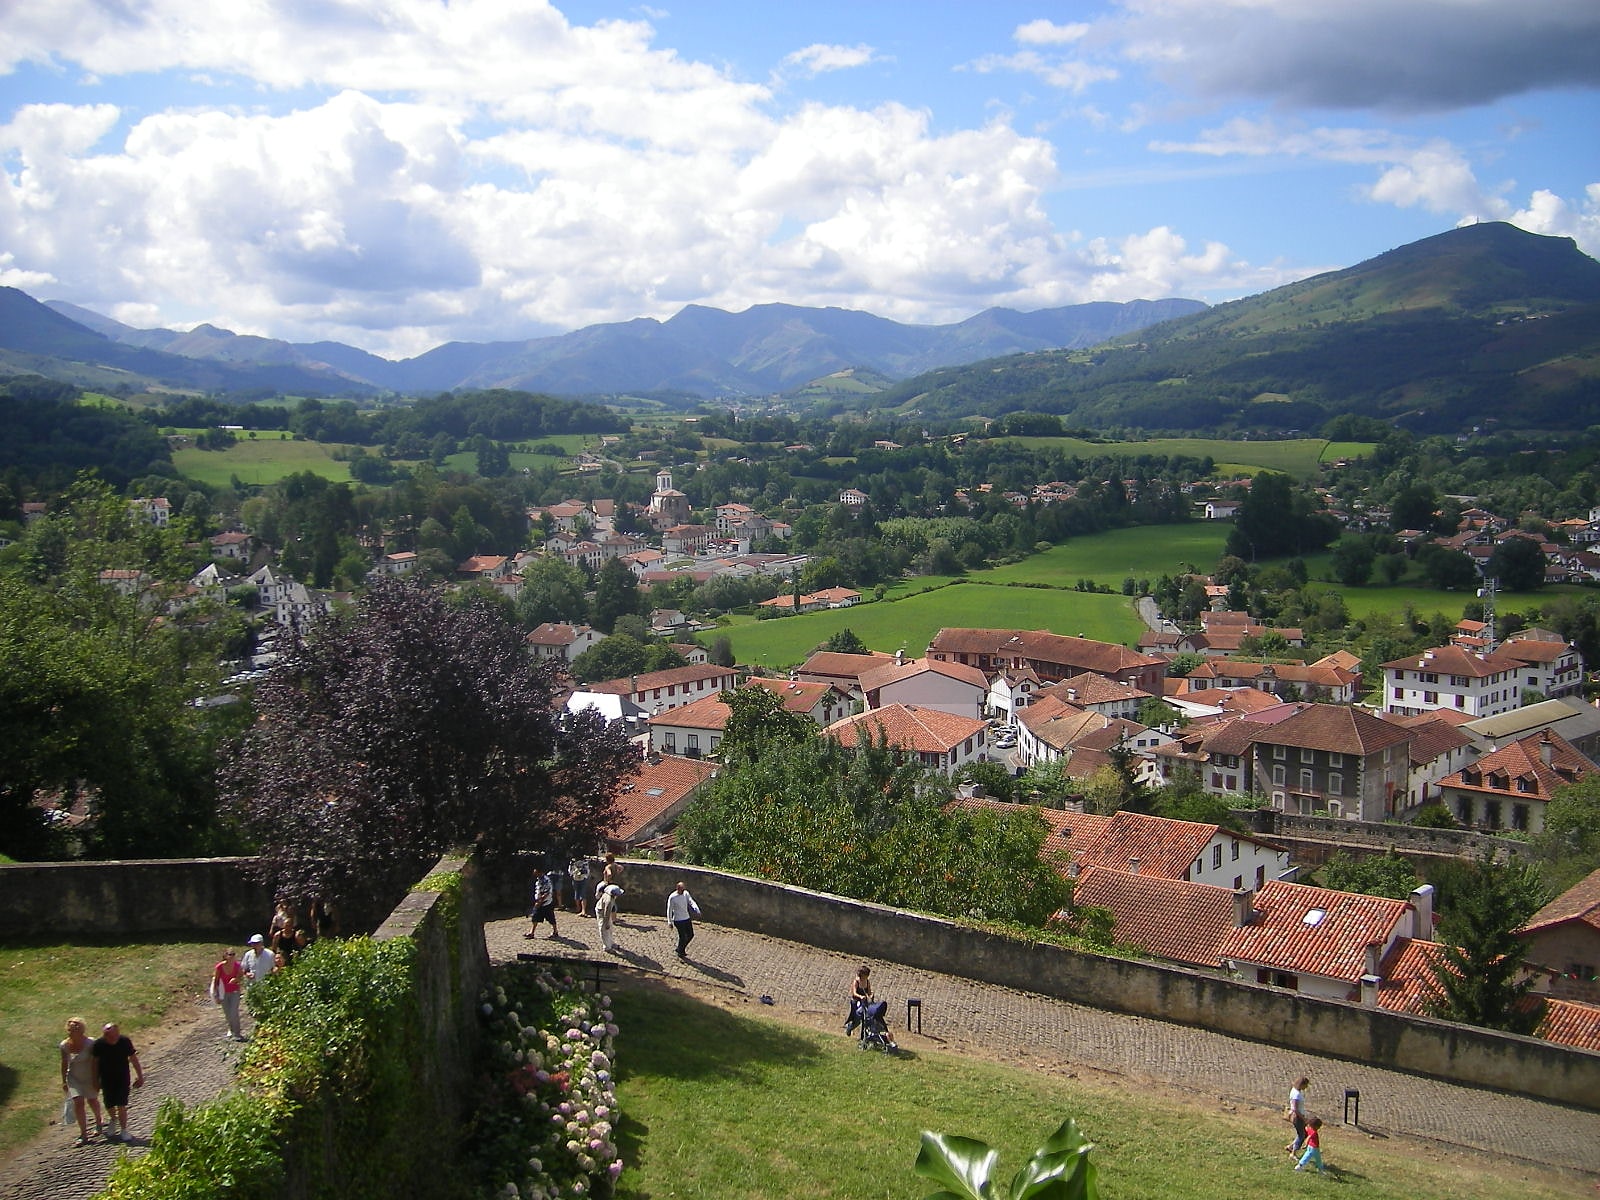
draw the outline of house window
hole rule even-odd
[[[1530,810],[1528,804],[1517,803],[1512,805],[1511,816],[1511,827],[1515,830],[1527,832],[1529,826],[1529,818]]]
[[[669,730],[664,732],[663,737],[663,748],[669,753],[676,753],[676,735],[674,731]]]
[[[1235,876],[1232,885],[1234,890],[1237,891],[1242,889],[1242,876]]]
[[[1265,865],[1258,865],[1256,869],[1255,884],[1256,890],[1260,890],[1264,885],[1265,879]]]
[[[1299,787],[1302,792],[1311,793],[1314,789],[1314,779],[1313,772],[1308,769],[1304,769],[1299,772]]]
[[[1501,802],[1497,800],[1489,800],[1485,802],[1484,809],[1485,824],[1492,829],[1498,829],[1502,827]]]
[[[1305,763],[1310,763],[1314,762],[1314,752],[1308,748],[1302,748],[1300,751],[1300,762]]]
[[[1424,691],[1423,696],[1424,703],[1435,704],[1438,702],[1439,693],[1436,691]]]
[[[1231,861],[1237,861],[1240,856],[1240,846],[1237,840],[1230,840]]]
[[[1328,762],[1330,767],[1338,768],[1343,766],[1344,755],[1341,753],[1330,753],[1328,757]]]
[[[1465,708],[1465,696],[1458,694],[1454,698],[1456,708],[1461,709]]]
[[[1220,869],[1222,864],[1222,846],[1218,844],[1212,847],[1212,869]]]
[[[1340,773],[1331,773],[1328,778],[1328,793],[1335,795],[1343,795],[1343,775]]]
[[[699,751],[699,739],[698,734],[693,733],[689,733],[686,738],[686,745],[689,750],[695,752]]]
[[[1272,766],[1272,784],[1276,787],[1282,787],[1286,785],[1285,767],[1281,766]]]
[[[1272,757],[1276,760],[1282,761],[1287,759],[1287,747],[1280,745],[1275,745],[1273,749]]]
[[[1211,778],[1211,787],[1219,789],[1223,787],[1222,777],[1219,772],[1213,772]]]

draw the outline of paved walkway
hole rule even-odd
[[[138,1156],[147,1149],[158,1106],[166,1096],[176,1096],[188,1106],[204,1102],[221,1094],[231,1083],[242,1046],[222,1038],[226,1031],[221,1011],[201,995],[190,1008],[170,1018],[153,1033],[141,1035],[135,1042],[146,1075],[145,1086],[133,1092],[129,1109],[129,1130],[134,1142],[127,1146],[99,1141],[75,1149],[76,1123],[65,1129],[54,1127],[13,1159],[0,1164],[0,1196],[8,1200],[82,1200],[102,1190],[112,1166],[123,1152]],[[247,1032],[253,1024],[247,1012],[242,1015]]]
[[[1600,1175],[1600,1117],[1594,1112],[1283,1049],[1149,1018],[1112,1013],[1028,993],[874,961],[874,988],[891,1002],[891,1025],[906,1049],[984,1045],[990,1052],[1009,1048],[1020,1061],[1050,1061],[1137,1080],[1154,1080],[1215,1100],[1274,1113],[1281,1109],[1290,1081],[1302,1074],[1311,1078],[1310,1111],[1339,1123],[1345,1088],[1359,1089],[1361,1127],[1375,1135],[1420,1138],[1535,1165]],[[622,914],[617,932],[619,964],[673,978],[720,985],[752,998],[767,995],[778,1005],[842,1022],[844,999],[858,959],[778,939],[699,923],[688,963],[675,958],[676,937],[663,919]],[[490,923],[486,931],[492,958],[504,962],[522,951],[592,957],[601,953],[594,921],[562,913],[562,940],[523,940],[526,919]],[[906,996],[922,998],[923,1036],[904,1034]]]

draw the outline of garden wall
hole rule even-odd
[[[629,860],[625,865],[626,911],[659,914],[676,879],[684,878],[711,921],[845,953],[997,984],[1091,1006],[1189,1024],[1256,1041],[1584,1107],[1600,1107],[1600,1056],[1534,1039],[1332,1001],[1314,999],[1198,971],[1083,952],[991,934],[942,919],[676,863]],[[502,868],[492,882],[491,913],[521,911],[532,865],[512,871]]]
[[[122,861],[0,864],[0,939],[85,935],[145,935],[161,933],[216,934],[240,943],[253,932],[265,932],[274,907],[271,889],[252,880],[245,872],[246,858],[219,858],[196,860],[128,860]]]

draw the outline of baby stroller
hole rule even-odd
[[[847,1030],[852,1026],[859,1026],[859,1045],[862,1050],[875,1049],[890,1054],[898,1053],[898,1047],[888,1028],[886,1020],[887,1002],[880,1000],[865,1004],[853,1002]]]

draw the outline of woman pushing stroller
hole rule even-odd
[[[845,1024],[846,1035],[852,1033],[859,1024],[862,1030],[861,1036],[863,1047],[874,1046],[890,1051],[897,1051],[898,1047],[888,1029],[886,1019],[887,1002],[873,999],[870,966],[862,965],[858,970],[851,987],[849,1014]]]

